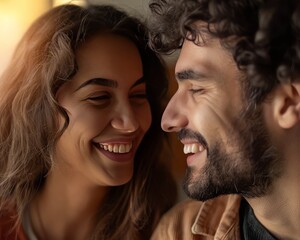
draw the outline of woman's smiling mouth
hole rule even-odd
[[[107,143],[101,142],[94,142],[93,144],[101,154],[102,154],[111,160],[118,162],[129,162],[133,160],[134,158],[135,153],[133,141],[131,140],[132,141],[111,142]]]
[[[98,146],[106,151],[112,152],[115,153],[129,153],[132,148],[132,142],[130,143],[116,143],[112,144],[104,143],[98,143]]]

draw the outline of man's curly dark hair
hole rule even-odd
[[[204,44],[206,40],[202,33],[208,33],[209,35],[220,39],[223,46],[227,48],[232,54],[234,59],[241,70],[245,70],[248,81],[246,81],[247,89],[246,93],[248,100],[257,103],[261,102],[267,94],[279,83],[291,81],[299,79],[300,63],[300,0],[151,0],[149,5],[153,15],[149,18],[149,27],[151,32],[150,41],[150,45],[157,51],[163,53],[169,53],[181,47],[184,39],[188,39],[199,45]],[[201,24],[201,28],[195,23],[199,21],[206,24]],[[232,39],[236,39],[232,45]]]

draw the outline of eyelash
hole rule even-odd
[[[189,89],[189,91],[193,94],[199,93],[203,93],[204,91],[204,89],[200,88],[198,89]]]
[[[110,96],[106,95],[102,95],[98,96],[92,97],[87,98],[87,100],[96,101],[102,100],[106,100],[110,98]]]
[[[100,96],[90,97],[86,99],[92,101],[97,101],[106,100],[110,99],[110,96],[108,95],[98,95]],[[146,99],[148,98],[146,93],[136,93],[138,94],[134,94],[129,97],[131,98],[142,99]]]
[[[136,98],[143,99],[147,99],[147,94],[145,93],[137,93],[139,94],[134,94],[129,97],[132,98]]]

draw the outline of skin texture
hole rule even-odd
[[[300,85],[298,81],[279,85],[270,92],[262,103],[254,108],[250,106],[244,96],[243,72],[238,70],[228,51],[222,47],[217,39],[212,39],[202,46],[197,46],[192,42],[185,39],[175,70],[178,85],[178,89],[171,99],[164,113],[162,120],[162,127],[165,131],[178,133],[179,140],[185,145],[184,150],[187,155],[187,169],[184,181],[184,189],[189,196],[198,200],[206,200],[224,194],[237,193],[243,195],[252,207],[257,218],[277,239],[297,239],[299,232],[296,227],[299,221],[299,186],[299,153]]]
[[[176,69],[178,89],[167,107],[162,120],[162,126],[165,131],[177,132],[179,139],[184,145],[184,151],[187,155],[187,170],[184,187],[187,194],[197,200],[205,200],[225,194],[238,193],[249,203],[258,221],[277,239],[299,239],[300,206],[299,175],[300,163],[300,112],[299,41],[299,1],[233,1],[151,0],[149,4],[152,14],[150,18],[151,44],[156,51],[163,53],[171,53],[177,49],[181,50]],[[200,72],[208,81],[204,81],[195,73]]]
[[[160,121],[167,100],[168,84],[167,68],[161,56],[150,48],[148,32],[145,19],[133,16],[117,6],[88,3],[80,6],[71,2],[50,9],[33,22],[18,44],[9,65],[0,78],[0,200],[0,222],[9,218],[15,227],[4,232],[0,229],[0,239],[7,233],[15,235],[21,225],[26,233],[30,231],[27,219],[31,219],[34,231],[40,239],[108,239],[112,240],[127,239],[134,240],[149,239],[161,216],[177,201],[177,186],[170,167],[171,154],[166,133],[161,130]]]
[[[70,165],[75,165],[77,170],[85,175],[87,179],[94,177],[91,181],[104,186],[119,185],[125,183],[131,178],[133,170],[133,161],[134,155],[141,140],[151,123],[151,118],[150,107],[146,98],[146,89],[145,82],[139,80],[143,77],[142,65],[138,51],[132,43],[125,39],[115,36],[100,36],[90,40],[79,50],[77,58],[78,60],[79,70],[72,81],[62,87],[58,93],[58,102],[69,112],[70,118],[70,125],[57,144],[57,148],[56,155],[59,163],[62,159]],[[133,144],[133,148],[125,157],[115,156],[108,157],[104,151],[95,146],[95,143],[107,144],[114,143]],[[106,86],[100,85],[94,82],[84,86],[81,85],[90,80],[98,78],[109,79],[111,86]]]
[[[194,148],[187,157],[187,170],[184,183],[184,189],[188,196],[201,200],[206,200],[222,194],[233,193],[240,193],[251,196],[259,196],[265,193],[271,180],[277,176],[271,169],[272,165],[277,164],[276,152],[271,150],[271,146],[261,119],[259,110],[252,111],[248,115],[246,111],[247,102],[243,100],[241,83],[242,73],[238,70],[230,56],[216,39],[211,41],[201,48],[187,39],[184,43],[175,69],[179,87],[169,104],[163,116],[162,126],[165,131],[177,131],[179,138],[186,148]],[[256,164],[260,157],[261,165]],[[255,139],[255,144],[248,139]]]
[[[90,39],[77,51],[76,56],[78,71],[71,80],[59,89],[57,95],[58,102],[66,109],[70,119],[69,125],[57,143],[54,158],[55,165],[48,175],[44,187],[34,200],[31,210],[32,223],[39,238],[44,239],[86,239],[95,226],[97,210],[107,191],[107,187],[122,185],[131,179],[133,172],[134,155],[144,135],[151,125],[151,116],[150,107],[145,94],[146,88],[143,80],[143,70],[139,53],[134,44],[127,39],[116,35],[106,34],[100,34]],[[99,143],[103,145],[114,144],[133,145],[128,153],[112,153],[99,147]],[[44,233],[43,226],[53,226],[52,230]],[[74,235],[73,227],[78,227],[78,232]],[[43,211],[39,211],[39,206],[43,206]],[[87,221],[82,222],[83,216]],[[71,209],[77,209],[76,213]]]

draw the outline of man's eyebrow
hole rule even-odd
[[[82,88],[88,85],[98,85],[110,87],[115,88],[119,87],[118,86],[118,82],[114,80],[102,78],[94,78],[89,80],[88,80],[81,84],[75,91],[77,91]]]
[[[197,72],[193,70],[182,70],[184,71],[177,72],[175,75],[175,76],[178,81],[191,80],[199,80],[205,78],[207,78],[207,76],[199,72]]]

